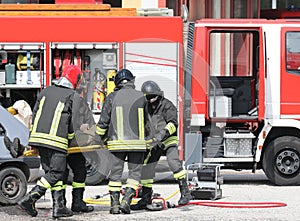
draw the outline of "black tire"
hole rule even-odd
[[[299,185],[300,183],[300,139],[296,137],[290,136],[283,136],[285,137],[280,137],[272,141],[267,147],[264,154],[263,159],[263,169],[266,175],[273,184],[278,185],[284,186],[291,185]]]
[[[21,169],[14,167],[6,167],[0,171],[0,203],[6,205],[13,205],[15,204],[26,194],[27,190],[27,180],[25,175]]]
[[[85,183],[87,185],[98,185],[105,181],[108,176],[110,172],[110,153],[106,150],[98,150],[100,151],[87,152],[83,153],[86,159],[86,163],[87,175]],[[73,177],[73,173],[71,169],[69,172],[68,183],[72,183]]]

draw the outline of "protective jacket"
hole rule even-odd
[[[52,86],[48,87],[41,92],[38,98],[33,111],[33,117],[29,141],[29,145],[37,147],[44,147],[67,153],[68,144],[70,140],[74,137],[74,132],[72,122],[72,107],[73,101],[75,96],[79,97],[74,90],[69,88],[57,85]]]
[[[135,90],[133,83],[129,82],[125,84],[118,87],[117,90],[109,94],[106,99],[102,111],[101,116],[97,125],[96,133],[102,137],[107,137],[107,146],[110,151],[120,152],[133,151],[146,151],[146,147],[144,131],[144,106],[146,101],[144,96],[142,92]]]
[[[161,133],[164,129],[166,132],[163,137],[161,141],[165,148],[174,145],[178,145],[177,126],[178,128],[177,114],[177,110],[171,101],[166,98],[160,95],[157,100],[153,103],[148,102],[145,107],[145,113],[147,121],[146,126],[146,133],[147,137],[155,137],[155,135]],[[155,108],[152,107],[154,104]]]

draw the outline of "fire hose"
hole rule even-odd
[[[267,208],[280,207],[284,207],[288,205],[286,203],[278,202],[224,202],[218,201],[220,202],[212,201],[199,201],[193,200],[188,203],[188,204],[182,206],[192,205],[207,206],[211,207],[228,208]],[[109,193],[108,193],[101,196],[97,195],[96,197],[92,198],[85,199],[84,201],[88,204],[110,205],[110,199],[108,198],[104,198],[104,197],[109,195]],[[169,196],[165,198],[158,197],[157,199],[162,199],[162,202],[167,205],[163,205],[163,208],[174,208],[183,207],[181,206],[176,206],[167,201],[179,193],[179,189],[173,193]],[[134,198],[132,201],[133,204],[137,203],[138,199]]]
[[[286,203],[278,202],[238,202],[206,201],[192,200],[187,204],[183,206],[192,205],[207,206],[211,207],[228,208],[263,208],[284,207],[288,205]],[[104,198],[110,194],[108,193],[101,195],[97,195],[94,197],[83,200],[88,204],[110,205],[110,198]],[[152,202],[153,200],[157,200],[161,201],[163,205],[163,209],[169,208],[173,208],[182,207],[177,205],[171,204],[168,200],[175,196],[175,195],[179,193],[179,189],[167,197],[163,199],[158,193],[157,196],[152,198]],[[72,153],[85,152],[94,151],[98,149],[101,149],[99,145],[93,145],[83,148],[79,147],[75,147],[69,148],[68,153]],[[34,150],[29,150],[24,152],[23,156],[31,156],[35,155]],[[134,198],[132,201],[133,204],[136,204],[138,202],[138,198]]]

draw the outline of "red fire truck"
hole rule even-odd
[[[65,66],[69,64],[76,64],[83,70],[86,86],[84,94],[94,114],[96,122],[100,116],[102,105],[105,98],[114,88],[113,78],[116,71],[121,68],[129,68],[136,77],[136,86],[139,90],[143,82],[150,79],[159,82],[165,91],[165,95],[171,99],[177,106],[178,92],[178,79],[182,79],[183,74],[182,21],[180,17],[154,17],[120,16],[121,9],[113,11],[111,16],[107,11],[87,11],[84,15],[82,11],[53,12],[54,7],[70,8],[70,5],[51,6],[51,10],[44,13],[40,11],[40,7],[49,7],[44,5],[38,6],[35,12],[29,12],[27,8],[36,6],[16,5],[12,8],[20,7],[21,12],[13,12],[5,8],[8,5],[0,5],[0,18],[3,32],[0,36],[0,89],[6,104],[10,99],[12,104],[17,100],[23,99],[33,107],[38,93],[44,88],[52,84],[59,78]],[[103,167],[97,154],[87,153],[88,163],[88,171],[87,184],[95,184],[103,179],[103,173],[107,172]],[[80,6],[86,8],[92,5]],[[101,17],[100,13],[107,13]],[[100,7],[99,4],[92,7]],[[1,12],[4,7],[5,12]],[[124,8],[125,12],[129,10]]]
[[[251,20],[247,19],[221,20],[206,19],[190,24],[187,51],[187,56],[183,84],[184,94],[183,121],[185,137],[185,152],[191,158],[190,162],[195,161],[194,155],[202,155],[202,163],[223,163],[223,168],[242,169],[263,169],[270,181],[277,185],[300,185],[300,98],[297,92],[297,88],[300,83],[300,27],[299,22],[283,20]],[[201,153],[193,143],[198,142],[202,148]]]
[[[60,75],[65,65],[72,63],[80,66],[84,73],[87,84],[85,95],[97,121],[101,113],[101,106],[107,94],[112,90],[115,71],[120,68],[129,68],[136,76],[136,85],[138,89],[145,80],[155,80],[164,91],[166,96],[179,108],[180,138],[179,152],[186,165],[196,163],[205,163],[222,164],[223,168],[238,169],[263,169],[272,183],[279,185],[300,185],[300,99],[296,89],[300,82],[299,66],[300,40],[300,26],[297,22],[281,20],[240,19],[205,19],[189,24],[187,44],[184,48],[182,19],[178,17],[127,17],[84,15],[50,15],[46,16],[30,15],[14,15],[6,16],[2,14],[0,18],[2,30],[0,37],[0,89],[4,96],[13,100],[24,99],[33,106],[36,97],[40,90],[52,84]],[[100,181],[98,168],[101,163],[96,155],[89,155],[89,173],[87,183],[94,184]]]

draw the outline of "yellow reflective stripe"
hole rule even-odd
[[[131,188],[135,190],[138,188],[139,182],[133,179],[127,179],[126,186],[127,187]]]
[[[108,146],[108,150],[117,150],[124,151],[129,150],[134,151],[132,150],[136,151],[139,150],[144,151],[146,150],[145,146],[139,146],[131,145],[120,147],[122,146],[114,145],[108,145],[107,148]]]
[[[144,145],[146,148],[146,144],[145,140],[112,140],[107,142],[113,145]]]
[[[31,133],[30,138],[32,137],[33,138],[42,138],[48,140],[50,140],[62,143],[68,145],[68,139],[57,136],[50,135],[45,133],[36,132],[32,132],[34,133]]]
[[[98,125],[96,128],[96,133],[99,135],[104,135],[105,134],[107,129],[100,128]]]
[[[46,140],[42,138],[31,138],[30,137],[29,142],[35,143],[39,143],[49,145],[55,147],[61,148],[62,149],[67,150],[68,146],[69,145],[62,144],[54,141],[48,140]]]
[[[139,148],[132,146],[130,147],[129,145],[127,148],[123,147],[124,148],[120,148],[113,146],[108,146],[108,150],[112,150],[125,151],[134,151],[132,150],[137,151],[142,151],[147,149],[140,147]]]
[[[85,187],[85,183],[72,182],[72,187],[75,188],[84,188]]]
[[[67,186],[67,184],[63,184],[65,185],[62,185],[62,190],[66,190]]]
[[[122,186],[122,182],[116,181],[109,181],[108,185],[110,186],[121,187]]]
[[[33,129],[33,125],[31,123],[30,127],[30,131],[34,130]]]
[[[176,127],[173,123],[169,122],[165,127],[165,129],[167,129],[168,130],[170,135],[171,135],[176,132]]]
[[[51,186],[47,180],[43,177],[41,177],[40,180],[37,181],[37,185],[39,185],[40,186],[48,189],[52,187]]]
[[[76,133],[69,133],[68,136],[69,141],[70,140],[74,138],[75,134]]]
[[[148,187],[146,186],[151,184],[151,187],[154,181],[153,179],[144,179],[146,180],[141,180],[142,187],[143,186]]]
[[[177,181],[178,179],[182,179],[186,178],[186,172],[187,171],[183,170],[179,172],[174,174],[174,177]]]
[[[163,145],[167,147],[171,145],[178,145],[178,137],[176,136],[172,136],[166,139],[166,140],[161,143],[165,144]]]
[[[108,190],[113,192],[116,191],[117,191],[117,192],[121,190],[121,187],[114,187],[108,186]]]
[[[109,151],[110,150],[142,150],[146,150],[146,144],[144,140],[111,140],[113,141],[108,141],[107,146]]]
[[[62,112],[64,108],[65,104],[59,101],[56,108],[52,122],[49,135],[56,135],[57,133],[58,128],[61,117]]]
[[[39,104],[39,107],[37,112],[33,123],[32,132],[35,132],[37,128],[38,123],[41,116],[42,110],[45,100],[45,96],[43,96]]]
[[[143,108],[138,108],[138,118],[139,134],[139,138],[140,140],[144,140],[145,135],[144,134],[144,112]]]
[[[51,191],[55,190],[56,191],[62,190],[63,182],[62,181],[58,181],[55,185],[51,187]]]
[[[111,191],[120,191],[122,186],[122,183],[120,182],[113,181],[109,181],[108,186],[108,190]]]
[[[119,140],[123,140],[124,139],[123,122],[123,108],[121,106],[117,106],[116,108],[116,112],[117,128],[117,135]]]
[[[147,165],[148,162],[152,154],[151,155],[151,151],[149,151],[149,152],[144,160],[143,165]]]
[[[153,187],[153,183],[150,183],[143,185],[143,187],[152,188]]]

